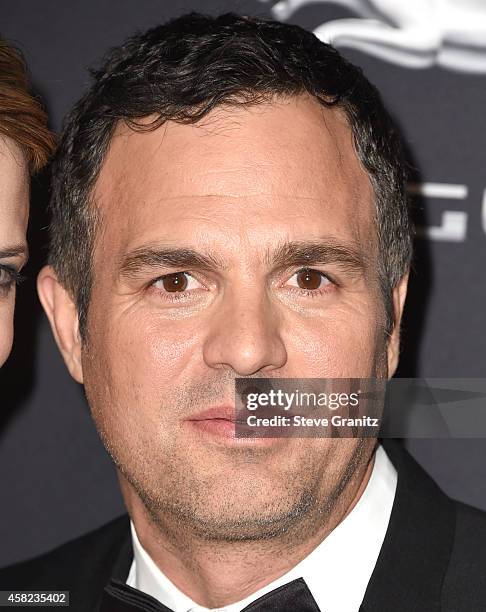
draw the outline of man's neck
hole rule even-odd
[[[369,462],[357,469],[342,492],[327,520],[318,519],[312,529],[307,525],[302,531],[308,535],[304,538],[287,538],[250,542],[231,542],[207,541],[197,537],[188,537],[187,531],[181,533],[175,524],[168,521],[162,526],[154,521],[127,481],[120,476],[122,489],[139,541],[157,566],[169,579],[176,586],[198,604],[207,607],[221,607],[244,599],[286,573],[314,550],[353,509],[367,486],[373,467],[374,453]]]

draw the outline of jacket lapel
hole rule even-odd
[[[125,515],[126,525],[122,536],[118,542],[118,551],[114,557],[114,561],[109,569],[108,574],[103,576],[103,582],[97,590],[98,596],[94,610],[100,610],[101,603],[105,587],[109,584],[112,579],[125,583],[128,576],[131,565],[133,561],[133,551],[129,519],[129,515]]]
[[[408,612],[415,610],[439,611],[441,607],[441,590],[450,557],[455,527],[455,512],[453,502],[447,497],[401,445],[393,440],[383,440],[382,444],[398,472],[397,490],[388,528],[379,557],[360,608],[360,612],[375,612],[379,610],[392,610],[396,612]]]

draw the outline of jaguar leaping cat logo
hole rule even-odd
[[[291,18],[297,10],[312,3],[343,5],[358,16],[353,18],[331,20],[317,27],[314,32],[320,39],[337,47],[354,48],[384,60],[411,68],[425,68],[436,65],[449,69],[469,73],[486,73],[486,0],[279,0],[271,9],[273,16],[282,21]]]

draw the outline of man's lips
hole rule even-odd
[[[247,444],[256,445],[264,447],[272,445],[282,441],[282,438],[260,437],[254,428],[249,427],[246,421],[244,414],[237,414],[235,407],[229,404],[213,406],[197,413],[191,415],[184,420],[187,424],[205,436],[207,435],[214,440],[218,440],[223,444],[227,444],[241,446]],[[249,436],[237,436],[237,430],[240,434],[246,432],[252,434]]]
[[[191,421],[223,420],[238,424],[246,424],[246,417],[250,414],[255,414],[242,409],[236,411],[235,406],[229,405],[214,406],[188,417],[184,420]],[[263,407],[258,410],[258,417],[269,418],[278,414],[274,407]]]
[[[232,423],[236,423],[236,414],[235,407],[230,405],[224,405],[220,406],[214,406],[195,414],[190,416],[185,420],[192,421],[200,421],[221,420],[228,421]]]
[[[235,407],[228,404],[229,405],[214,406],[200,412],[196,413],[185,419],[187,423],[202,434],[209,435],[213,438],[229,440],[236,438]]]

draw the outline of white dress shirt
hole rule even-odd
[[[238,612],[264,594],[299,577],[304,579],[321,612],[357,612],[362,602],[369,581],[375,566],[387,529],[396,491],[397,473],[381,445],[377,448],[373,469],[365,490],[352,510],[336,528],[305,558],[285,574],[243,600],[211,611],[213,612]],[[140,544],[133,523],[131,525],[134,558],[126,583],[150,595],[175,612],[206,612],[210,609],[198,605],[182,592],[163,574]]]

